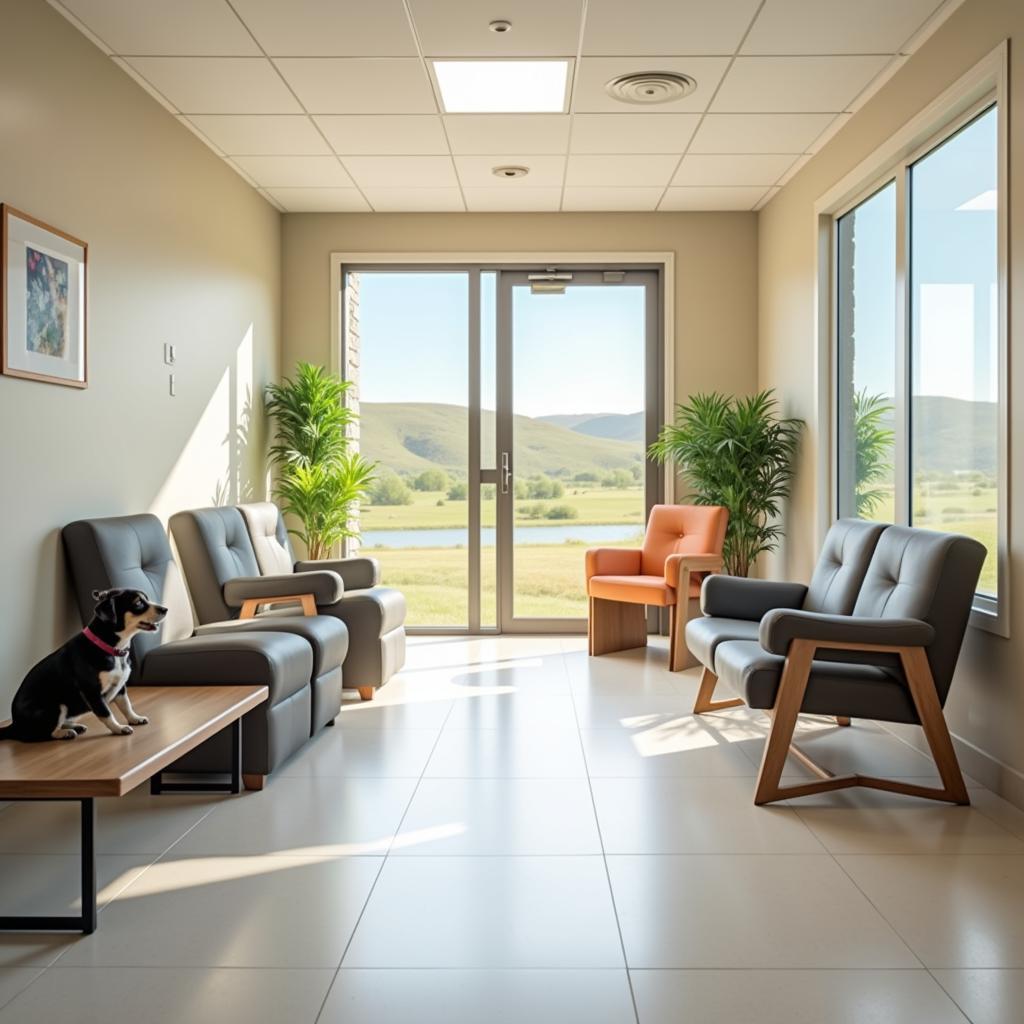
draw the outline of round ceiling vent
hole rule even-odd
[[[498,19],[490,22],[488,26],[493,33],[500,34],[505,34],[511,31],[512,27],[512,23],[505,19]]]
[[[696,80],[687,75],[673,72],[651,71],[633,73],[619,76],[609,81],[605,87],[607,93],[613,98],[621,102],[636,104],[661,104],[679,99],[693,92],[697,86]]]
[[[492,173],[499,178],[508,179],[521,178],[526,176],[529,172],[529,168],[524,166],[510,165],[497,166],[492,168]]]

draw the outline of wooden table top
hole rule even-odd
[[[254,685],[215,685],[207,686],[132,686],[129,693],[136,712],[149,718],[151,723],[135,727],[132,736],[113,735],[91,714],[81,717],[89,731],[73,740],[26,743],[10,740],[0,741],[0,798],[106,797],[124,795],[268,698],[268,687]]]

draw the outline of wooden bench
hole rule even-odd
[[[215,686],[189,686],[131,687],[131,698],[136,711],[150,719],[150,724],[136,727],[132,736],[113,736],[91,715],[83,719],[90,731],[74,740],[36,743],[0,742],[0,800],[77,800],[81,806],[81,914],[77,916],[0,916],[0,930],[95,932],[97,924],[97,893],[95,857],[96,797],[120,797],[151,779],[151,792],[241,792],[241,716],[268,699],[267,686],[221,685]],[[198,781],[165,783],[161,772],[206,740],[226,728],[232,729],[232,752],[229,783]]]

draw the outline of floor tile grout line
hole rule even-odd
[[[639,1012],[619,915],[600,823],[582,732],[580,726],[575,694],[570,681],[570,695],[577,724],[577,737],[584,765],[586,777],[603,864],[622,954],[625,973],[636,1024],[640,1024]],[[564,652],[562,658],[566,674],[570,676]]]
[[[314,1020],[314,1024],[318,1024],[339,976],[342,966],[357,932],[391,852],[395,840],[398,836],[422,782],[429,764],[439,743],[446,724],[454,709],[454,701],[452,701],[438,731],[430,751],[423,764],[422,770],[412,791],[379,866],[341,955],[333,976],[326,989],[323,1000]]]

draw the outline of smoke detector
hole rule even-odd
[[[625,103],[644,105],[660,104],[680,99],[692,93],[697,88],[697,83],[692,77],[680,73],[660,71],[649,71],[632,73],[616,77],[606,83],[605,90],[612,98]]]
[[[512,23],[505,19],[498,19],[490,22],[488,26],[489,30],[497,34],[506,34],[512,30]]]
[[[508,179],[522,178],[528,175],[530,169],[524,166],[512,165],[500,165],[492,168],[492,173],[499,178]]]

